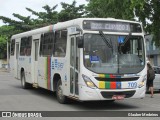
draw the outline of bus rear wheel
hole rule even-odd
[[[67,97],[63,95],[63,92],[61,80],[58,80],[56,89],[56,93],[57,99],[59,103],[64,104],[68,102],[68,98]]]
[[[23,72],[25,71],[21,72],[21,85],[23,89],[26,89],[31,87],[31,85],[30,84],[26,82],[25,77],[25,73]]]

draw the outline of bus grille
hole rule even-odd
[[[127,81],[134,81],[139,79],[139,77],[125,78],[107,78],[95,77],[96,80],[101,81],[118,81],[116,82],[120,81],[118,82]]]
[[[125,95],[125,98],[129,98],[133,96],[135,94],[135,90],[131,90],[133,91],[117,91],[119,92],[111,91],[102,91],[101,94],[104,98],[112,98],[113,95]]]

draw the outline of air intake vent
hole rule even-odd
[[[139,79],[139,77],[125,78],[107,78],[95,77],[96,80],[101,81],[120,81],[118,82],[125,81],[134,81]]]
[[[129,98],[133,96],[135,94],[135,90],[131,90],[133,91],[126,91],[114,92],[108,91],[110,92],[106,91],[108,92],[104,91],[102,91],[101,94],[104,98],[112,98],[113,95],[125,95],[125,98]]]

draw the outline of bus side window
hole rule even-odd
[[[15,47],[15,39],[12,39],[11,44],[11,53],[10,53],[12,57],[14,55]]]
[[[49,32],[51,33],[46,33],[41,35],[41,39],[40,50],[40,56],[51,56],[52,55],[53,47],[54,36],[54,32]]]
[[[26,37],[22,37],[24,38],[21,38],[20,50],[20,54],[21,56],[25,56],[26,54],[26,45],[28,38]]]
[[[39,55],[42,56],[43,54],[43,46],[44,36],[45,35],[41,34],[40,46],[40,50]]]
[[[66,49],[67,39],[67,30],[62,30],[60,31],[56,31],[55,34],[55,38],[54,45],[55,47],[54,52],[54,56],[57,57],[65,57],[66,53]]]
[[[27,41],[26,44],[26,55],[29,56],[31,55],[31,50],[32,40],[32,36],[29,36]]]

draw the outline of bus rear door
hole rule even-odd
[[[31,73],[33,73],[32,81],[33,79],[32,83],[33,81],[33,86],[36,87],[38,87],[38,57],[39,53],[38,55],[39,47],[39,39],[33,39],[33,57],[31,58],[33,58],[32,62],[33,62],[32,66],[33,64],[32,68],[34,68],[31,70],[35,70]]]

